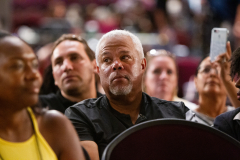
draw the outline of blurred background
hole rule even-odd
[[[239,0],[0,0],[0,29],[7,30],[21,38],[31,45],[38,55],[40,62],[40,69],[43,73],[45,68],[49,63],[49,55],[52,41],[53,42],[64,33],[74,33],[79,34],[88,41],[89,46],[95,51],[96,45],[100,37],[105,33],[114,29],[126,29],[138,36],[142,42],[145,53],[154,49],[164,49],[168,50],[176,55],[179,69],[179,97],[183,97],[191,101],[195,99],[194,85],[192,81],[192,77],[200,60],[209,54],[211,31],[212,27],[223,27],[229,29],[229,40],[234,51],[239,46],[240,32]]]

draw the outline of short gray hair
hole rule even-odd
[[[140,58],[144,58],[143,48],[141,42],[138,37],[131,33],[131,32],[124,30],[113,30],[103,35],[99,41],[96,48],[95,56],[97,64],[97,66],[99,65],[98,60],[99,48],[102,41],[107,38],[119,36],[127,36],[131,38],[133,42],[135,48],[138,52],[140,54]]]

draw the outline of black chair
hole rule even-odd
[[[126,130],[114,139],[106,148],[102,156],[102,160],[177,160],[175,159],[184,160],[204,160],[202,159],[220,160],[235,159],[240,160],[240,143],[236,140],[224,133],[214,128],[201,124],[193,122],[183,120],[173,119],[158,119],[145,122],[134,126]]]

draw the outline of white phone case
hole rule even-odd
[[[227,41],[228,31],[226,28],[213,28],[211,34],[211,38],[210,53],[210,57],[212,63],[218,55],[226,52],[226,45]]]

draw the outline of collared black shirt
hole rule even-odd
[[[57,110],[63,113],[63,115],[65,111],[68,107],[73,105],[77,103],[78,102],[73,102],[69,100],[62,96],[60,91],[57,91],[56,95],[55,93],[51,93],[46,95],[40,95],[39,98],[40,103],[42,107],[49,107],[49,109]],[[102,95],[102,94],[98,92],[97,93],[97,97],[103,96]]]
[[[65,115],[71,120],[79,136],[81,141],[88,140],[95,141],[98,146],[100,157],[101,157],[104,150],[107,145],[118,135],[129,127],[133,126],[130,115],[120,113],[111,107],[107,98],[105,95],[98,98],[85,100],[78,103],[70,107],[65,111]],[[177,118],[184,119],[186,118],[185,114],[189,109],[185,106],[183,102],[171,102],[163,100],[148,96],[146,93],[143,93],[142,98],[140,112],[139,117],[136,122],[136,124],[149,120],[161,118]]]

